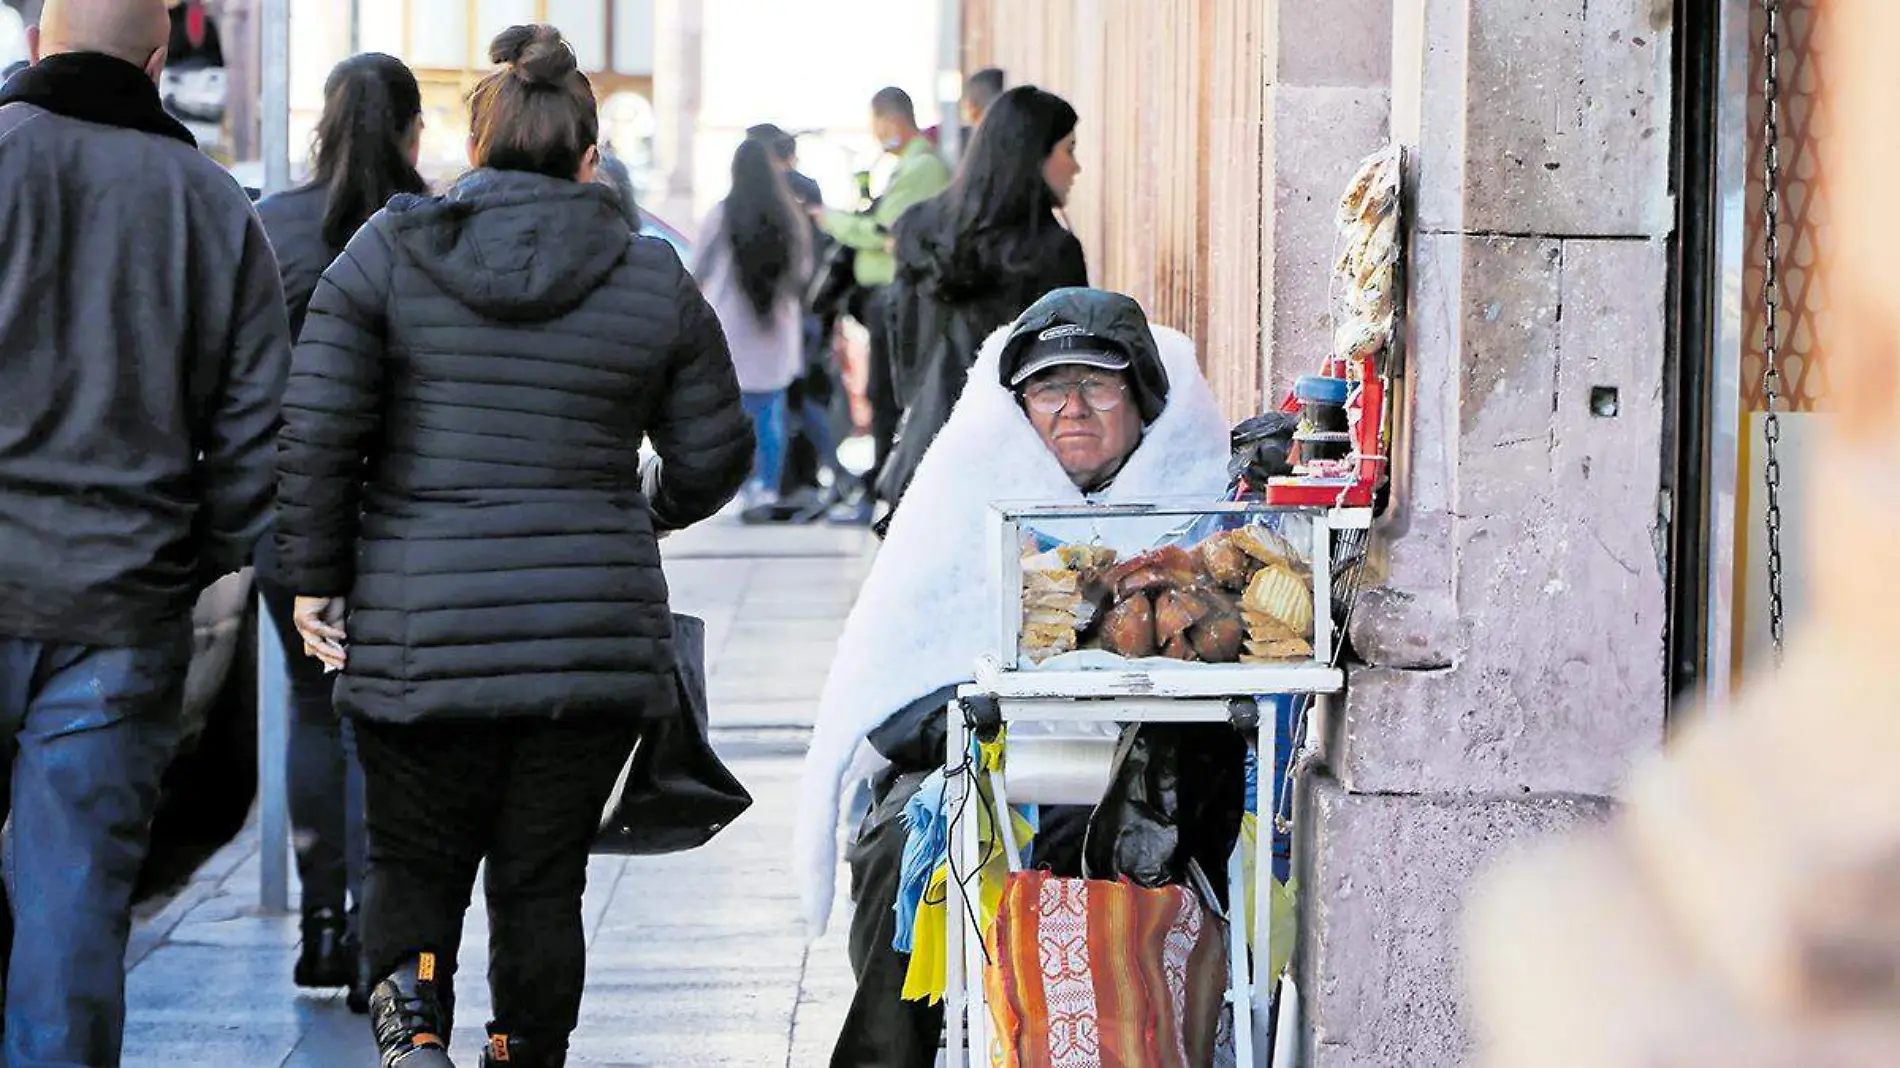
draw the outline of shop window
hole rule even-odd
[[[546,0],[546,21],[560,29],[573,47],[582,70],[592,72],[606,70],[607,63],[606,7],[602,0]]]
[[[535,23],[536,19],[536,0],[477,0],[475,6],[476,16],[475,33],[471,43],[470,67],[483,70],[489,66],[488,49],[495,36],[511,26]]]
[[[635,76],[652,75],[654,66],[655,20],[653,0],[614,0],[614,69],[619,74]]]
[[[457,70],[464,69],[468,48],[470,25],[470,7],[465,0],[408,0],[408,45],[406,59],[412,67]],[[380,6],[374,3],[361,5],[367,8]]]

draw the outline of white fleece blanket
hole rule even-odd
[[[794,843],[809,936],[818,938],[829,924],[838,858],[839,807],[843,784],[874,773],[884,763],[863,739],[890,715],[934,690],[970,679],[990,640],[991,569],[986,546],[987,509],[992,502],[1084,503],[1082,498],[1000,381],[998,367],[1007,327],[986,340],[959,401],[916,473],[844,628],[820,703],[803,777],[800,814]],[[1227,487],[1228,428],[1198,367],[1193,342],[1175,330],[1153,328],[1170,384],[1168,403],[1101,501],[1138,502],[1185,498],[1217,500]]]

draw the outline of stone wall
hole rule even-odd
[[[1601,814],[1632,757],[1661,743],[1665,702],[1665,530],[1659,517],[1670,238],[1671,5],[1664,0],[1396,0],[1391,16],[1393,132],[1417,151],[1417,209],[1412,249],[1404,489],[1386,535],[1388,576],[1354,618],[1353,643],[1364,660],[1327,732],[1327,768],[1303,793],[1305,935],[1302,979],[1313,1068],[1431,1068],[1469,1060],[1457,934],[1465,884],[1479,867],[1523,840]]]

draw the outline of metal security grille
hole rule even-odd
[[[1828,182],[1822,170],[1819,141],[1829,124],[1819,30],[1827,13],[1815,0],[1780,0],[1778,21],[1779,53],[1777,60],[1780,273],[1777,326],[1780,379],[1777,410],[1808,413],[1827,406],[1827,361],[1816,337],[1830,303],[1818,255],[1829,216]],[[1744,411],[1765,411],[1764,389],[1766,320],[1764,257],[1767,244],[1764,186],[1763,141],[1767,63],[1759,47],[1751,58],[1748,158],[1751,162],[1746,201],[1747,257],[1742,295],[1745,346],[1741,376]],[[1764,7],[1753,4],[1751,39],[1760,42],[1766,28]]]

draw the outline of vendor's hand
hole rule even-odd
[[[337,671],[345,667],[347,661],[345,620],[347,609],[346,600],[341,597],[320,597],[298,596],[294,601],[293,621],[304,643],[305,653],[322,661],[328,670]]]

